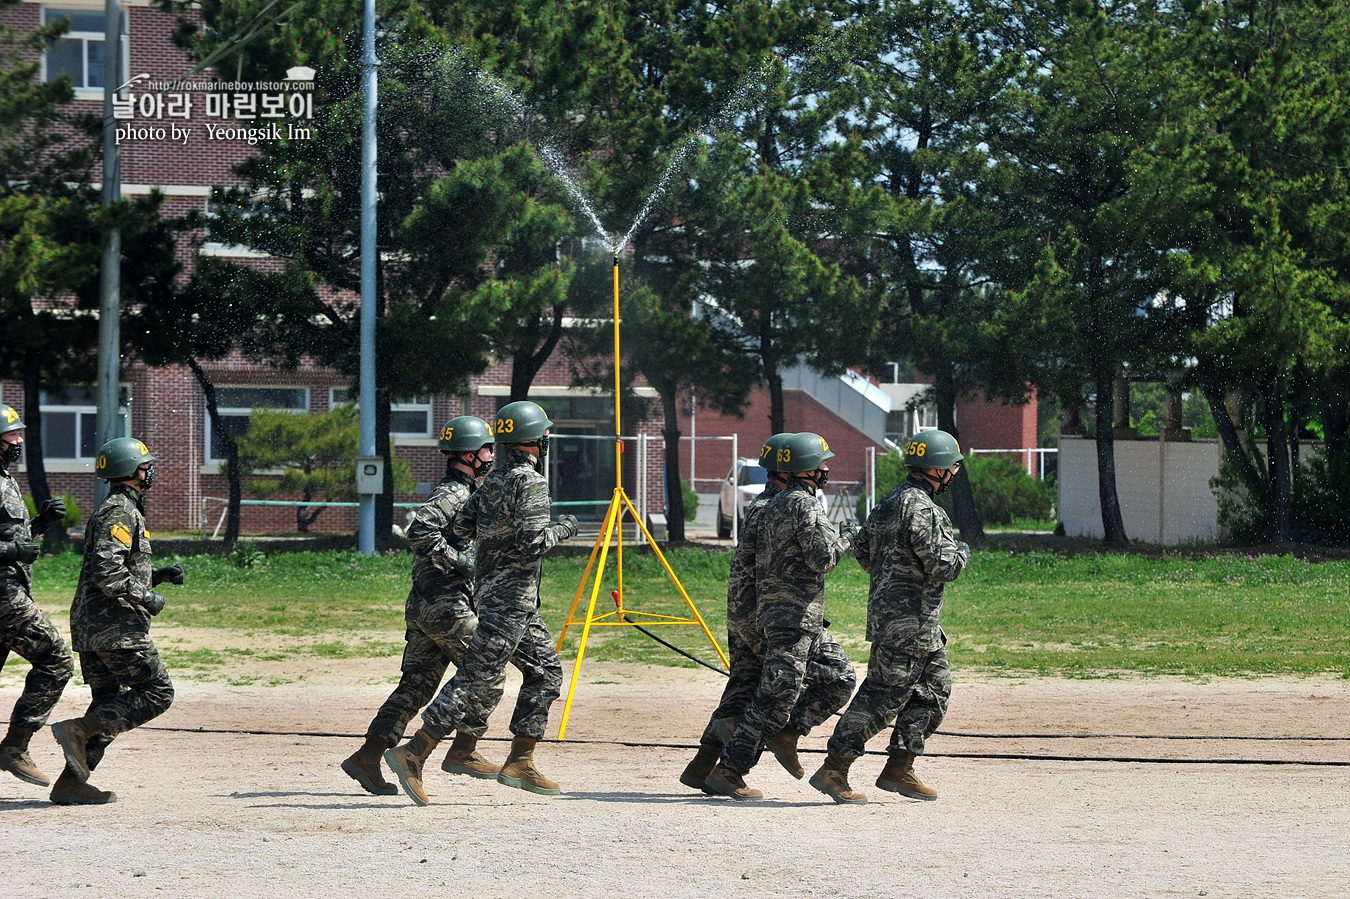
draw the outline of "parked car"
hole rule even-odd
[[[743,524],[745,509],[765,488],[768,472],[760,466],[757,458],[740,458],[721,484],[719,495],[716,523],[718,538],[730,538],[732,531],[732,513],[737,516],[739,523]],[[828,508],[824,492],[817,492],[822,508]]]

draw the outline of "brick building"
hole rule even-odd
[[[286,82],[258,92],[251,102],[218,85],[209,71],[194,77],[192,89],[162,90],[193,67],[190,58],[172,42],[174,19],[143,0],[125,0],[123,82],[131,80],[132,101],[119,112],[128,130],[121,142],[123,196],[163,191],[167,216],[195,210],[208,214],[212,186],[239,184],[232,168],[251,151],[245,128],[311,126],[306,72],[294,69]],[[152,517],[157,531],[213,530],[228,492],[201,389],[186,367],[150,368],[132,361],[122,369],[123,414],[129,433],[144,439],[158,458]],[[549,471],[556,500],[583,519],[598,519],[614,485],[613,394],[571,386],[570,368],[559,353],[538,373],[531,395],[558,425]],[[786,395],[787,428],[825,434],[837,454],[833,477],[840,481],[862,481],[869,447],[885,452],[884,419],[890,403],[859,378],[826,380],[805,372]],[[351,385],[336,372],[307,363],[294,372],[277,370],[236,357],[203,366],[217,387],[221,410],[232,430],[243,428],[251,407],[264,406],[304,413],[324,411],[349,398]],[[407,397],[393,407],[393,450],[411,464],[417,489],[396,502],[418,503],[444,471],[434,436],[445,419],[464,413],[490,418],[507,399],[511,368],[504,363],[473,379],[466,395]],[[26,1],[4,13],[4,20],[22,34],[57,15],[69,17],[73,28],[43,60],[43,78],[69,73],[76,88],[75,107],[98,114],[102,109],[103,4],[94,0]],[[93,502],[94,405],[92,384],[47,391],[42,398],[44,457],[52,491],[73,494],[86,511]],[[659,411],[655,420],[625,416],[624,434],[647,438],[624,452],[624,484],[631,499],[653,512],[665,506]],[[683,433],[702,436],[739,434],[742,455],[754,456],[767,432],[768,395],[759,390],[741,419],[702,414],[680,422]],[[294,508],[245,505],[242,515],[243,533],[282,533],[296,530]],[[356,528],[356,509],[335,507],[321,514],[312,530],[350,532]],[[731,461],[730,450],[699,447],[704,459],[697,473],[701,479]],[[245,258],[264,267],[269,260],[243,250],[206,243],[201,253]],[[21,385],[0,382],[0,399],[24,413]],[[1025,416],[1013,437],[991,438],[1025,445]],[[654,396],[650,388],[639,386],[639,395]],[[645,477],[639,482],[639,464],[645,460]]]

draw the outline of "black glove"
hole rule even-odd
[[[453,565],[457,573],[468,580],[472,580],[475,575],[475,554],[471,551],[457,553],[454,560]]]
[[[38,514],[33,521],[33,531],[42,533],[66,516],[67,512],[65,504],[61,497],[53,497],[45,502]]]
[[[165,597],[152,590],[146,592],[141,600],[141,605],[149,612],[152,617],[157,615],[163,610],[165,603]]]
[[[559,517],[557,524],[564,529],[560,539],[569,539],[574,536],[579,532],[579,521],[574,515],[568,514],[564,514]]]
[[[844,520],[839,525],[839,532],[841,537],[850,544],[854,542],[859,531],[859,526],[854,520]]]
[[[164,566],[154,569],[152,576],[152,587],[166,581],[176,585],[183,585],[185,581],[185,574],[181,564],[175,564]]]
[[[26,564],[30,564],[39,557],[41,549],[39,544],[25,540],[15,540],[3,555],[0,555],[0,560],[11,560]]]

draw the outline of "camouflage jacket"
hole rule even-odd
[[[536,468],[536,457],[518,449],[506,449],[474,494],[470,497],[452,523],[453,534],[462,540],[473,539],[477,541],[475,604],[482,624],[489,624],[492,613],[529,610],[539,607],[539,584],[543,555],[558,543],[566,529],[550,520],[551,502],[547,482]]]
[[[899,487],[889,492],[870,514],[855,540],[854,552],[863,569],[870,573],[870,580],[866,640],[891,645],[906,643],[931,652],[943,644],[940,621],[945,584],[956,579],[970,559],[970,550],[966,543],[956,540],[948,514],[934,502],[932,487],[920,476],[912,476]]]
[[[755,576],[758,592],[758,623],[760,628],[792,627],[815,632],[823,627],[824,575],[833,570],[849,547],[849,542],[842,537],[804,480],[792,478],[787,487],[765,505],[759,514],[755,547]]]
[[[473,584],[456,569],[456,561],[463,559],[473,566],[473,540],[455,536],[451,527],[456,516],[476,489],[475,480],[469,475],[452,468],[433,490],[427,502],[415,512],[406,532],[414,557],[412,567],[412,587],[407,603],[408,613],[413,615],[421,605],[443,602],[471,602]]]
[[[30,519],[17,481],[10,473],[7,467],[0,467],[0,545],[11,545],[20,542],[34,542],[35,538],[31,531]],[[25,588],[31,584],[32,565],[12,560],[0,561],[0,580],[12,580],[20,582]]]
[[[72,647],[76,651],[149,648],[153,645],[149,637],[151,615],[143,606],[143,598],[152,588],[151,544],[147,534],[142,494],[130,485],[111,483],[108,496],[86,525],[84,555],[70,616]]]
[[[781,491],[774,483],[767,483],[763,491],[747,506],[730,563],[727,598],[727,632],[748,636],[756,632],[757,604],[758,592],[756,588],[755,569],[755,555],[759,516],[768,502]]]

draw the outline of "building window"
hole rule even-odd
[[[205,459],[209,462],[220,462],[225,460],[223,435],[227,434],[235,438],[247,432],[250,416],[253,410],[261,408],[299,413],[307,412],[309,406],[308,389],[301,387],[216,387],[216,396],[220,422],[218,426],[213,423],[206,431]]]
[[[432,437],[432,401],[430,395],[423,395],[391,403],[390,430],[391,436],[406,437]],[[360,394],[348,388],[330,388],[330,407],[358,403]]]
[[[44,460],[92,461],[96,457],[100,444],[96,427],[97,413],[97,394],[94,386],[71,386],[62,389],[42,391],[40,397],[42,420],[42,450]],[[127,436],[129,424],[129,395],[124,387],[120,392],[117,436]]]
[[[48,24],[63,18],[70,21],[69,31],[58,39],[45,54],[45,81],[54,82],[63,74],[69,75],[73,88],[104,88],[105,50],[105,12],[101,9],[70,9],[46,7],[43,11],[43,23]],[[118,84],[126,80],[128,69],[127,13],[122,12],[120,16],[122,77],[116,80]]]

